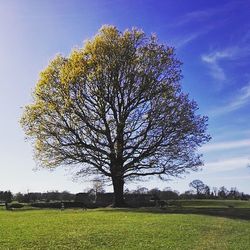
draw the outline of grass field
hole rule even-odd
[[[179,200],[173,201],[177,204],[179,204],[184,207],[205,207],[224,208],[231,207],[238,208],[250,208],[250,201],[234,200],[213,200],[207,199],[201,200],[203,199],[198,199],[196,200]]]
[[[221,249],[250,249],[250,220],[232,219],[223,217],[189,214],[172,214],[158,213],[154,210],[148,212],[141,210],[108,209],[100,210],[66,210],[62,211],[56,210],[38,210],[16,211],[6,211],[2,209],[0,212],[0,249],[110,249]]]

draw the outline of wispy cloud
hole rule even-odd
[[[171,23],[166,26],[169,28],[181,28],[183,33],[183,26],[191,25],[191,29],[195,28],[197,30],[186,35],[181,36],[183,37],[178,37],[174,39],[174,43],[177,48],[183,47],[196,39],[201,36],[216,28],[223,26],[230,19],[227,15],[223,18],[221,18],[221,14],[226,14],[230,11],[237,10],[237,7],[241,7],[248,4],[243,0],[233,1],[227,3],[223,5],[218,4],[216,7],[197,10],[189,12],[179,17]],[[213,22],[209,22],[211,25],[207,26],[209,19],[213,19]],[[216,17],[216,22],[215,20]]]
[[[201,22],[213,17],[217,15],[221,15],[222,13],[226,13],[232,10],[236,10],[235,9],[237,6],[241,6],[241,8],[243,4],[246,4],[246,2],[238,0],[239,1],[232,1],[220,6],[219,5],[213,8],[202,9],[186,13],[186,14],[178,18],[178,20],[172,24],[170,25],[175,27],[180,26],[186,25],[195,22]]]
[[[226,48],[219,50],[218,49],[213,51],[206,54],[201,55],[201,60],[209,66],[211,75],[214,79],[224,81],[222,80],[226,80],[226,76],[225,71],[222,65],[223,61],[234,61],[245,58],[250,56],[250,51],[249,34],[247,33],[238,41],[237,41],[236,45],[226,47]]]
[[[210,72],[213,78],[217,80],[224,80],[226,79],[226,75],[222,66],[221,67],[221,62],[224,60],[237,60],[250,54],[250,46],[248,45],[242,45],[241,47],[239,46],[235,46],[229,47],[223,50],[220,50],[214,51],[208,54],[205,54],[201,56],[202,61],[206,63],[210,68]]]
[[[172,24],[172,26],[180,26],[188,24],[192,22],[201,21],[205,20],[210,17],[211,17],[219,12],[220,10],[213,8],[214,9],[201,10],[190,12],[185,14],[184,16],[180,17],[178,21]]]
[[[195,40],[203,35],[208,33],[209,31],[213,29],[213,26],[207,26],[205,27],[204,27],[200,30],[195,31],[185,35],[180,36],[182,37],[178,37],[174,39],[173,40],[173,45],[174,43],[176,48],[181,48]]]
[[[185,26],[192,25],[190,30],[196,29],[195,31],[189,32],[191,33],[185,35],[185,34],[180,37],[173,39],[175,46],[175,47],[179,48],[183,47],[196,39],[201,36],[216,28],[220,27],[220,26],[225,24],[226,18],[220,19],[217,18],[216,23],[215,21],[211,22],[209,26],[206,25],[209,23],[205,23],[202,25],[196,25],[202,23],[200,22],[205,22],[210,18],[212,18],[217,15],[220,15],[225,12],[225,13],[231,10],[235,9],[236,5],[237,7],[241,1],[239,0],[237,1],[239,2],[230,2],[224,5],[219,5],[214,8],[215,7],[211,8],[202,9],[190,12],[187,13],[179,17],[171,23],[166,25],[169,29],[174,28],[176,31],[176,28],[181,28],[181,35],[183,32],[183,26]],[[195,25],[193,24],[196,23]]]
[[[201,151],[204,152],[214,151],[223,150],[233,149],[245,147],[250,147],[250,139],[245,139],[243,140],[227,141],[216,143],[211,143],[206,145],[202,147]]]
[[[240,89],[239,93],[231,100],[226,104],[220,107],[214,109],[209,112],[209,115],[214,117],[220,115],[232,112],[241,108],[250,103],[250,83],[247,84],[247,85]]]
[[[204,31],[199,31],[188,34],[181,37],[174,38],[172,42],[175,46],[175,47],[179,49],[182,48],[196,39],[202,35],[208,32],[206,31],[202,30]]]
[[[233,170],[242,169],[246,168],[250,161],[250,158],[247,156],[243,157],[237,157],[215,161],[206,163],[205,165],[205,169],[212,172],[217,172],[228,171]]]
[[[193,33],[186,36],[187,37],[183,37],[176,39],[175,39],[174,43],[176,48],[180,48],[183,47],[194,40],[202,34],[199,33]]]

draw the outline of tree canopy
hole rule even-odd
[[[190,182],[189,186],[195,189],[196,190],[196,194],[198,195],[202,193],[203,193],[203,190],[204,192],[207,186],[200,180],[196,179],[197,180],[192,180],[194,181]]]
[[[43,167],[52,168],[63,165],[76,165],[80,167],[79,174],[84,176],[95,175],[104,176],[112,180],[115,196],[115,206],[123,206],[123,189],[125,181],[147,176],[156,175],[163,179],[172,176],[179,176],[186,172],[197,170],[202,164],[201,156],[197,152],[198,147],[209,140],[210,136],[206,134],[207,124],[207,117],[196,114],[197,104],[182,91],[180,83],[181,77],[181,63],[176,57],[173,48],[159,43],[155,35],[148,36],[142,31],[136,28],[122,32],[113,26],[103,26],[94,38],[86,42],[82,48],[74,49],[67,58],[58,54],[43,71],[33,93],[33,102],[25,107],[21,123],[28,137],[33,140],[36,158]]]

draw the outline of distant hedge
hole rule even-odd
[[[40,208],[48,208],[61,209],[62,207],[62,203],[64,208],[89,208],[91,207],[84,205],[86,204],[82,202],[35,202],[37,203],[33,203],[29,204],[33,207]]]
[[[8,209],[13,209],[11,208],[15,209],[22,208],[25,206],[23,204],[19,203],[9,203],[8,205]]]

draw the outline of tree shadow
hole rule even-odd
[[[141,213],[164,214],[186,214],[205,215],[221,217],[236,219],[250,220],[250,208],[216,207],[177,207],[173,206],[160,208],[161,207],[147,207],[135,208],[131,207],[119,208],[113,208],[109,206],[105,208],[91,208],[87,209],[87,211],[96,210],[94,211],[113,212],[128,212]],[[19,209],[11,209],[9,210],[1,209],[1,211],[20,212],[28,211],[51,210],[59,210],[61,209],[49,208],[41,208],[26,207]],[[74,210],[79,210],[79,208],[75,208]]]
[[[99,211],[112,212],[131,212],[146,213],[167,214],[188,214],[205,215],[223,217],[227,218],[236,219],[250,220],[250,208],[221,208],[201,207],[197,208],[191,207],[166,207],[162,208],[147,207],[143,208],[113,208],[115,209],[108,208],[102,209],[98,209]]]

